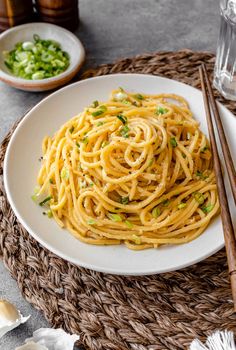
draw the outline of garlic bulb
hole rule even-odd
[[[32,338],[26,339],[25,344],[21,346],[16,348],[15,350],[73,350],[75,341],[79,340],[79,336],[75,334],[70,335],[63,330],[59,329],[42,328],[35,331]]]
[[[15,306],[8,301],[6,300],[0,299],[0,338],[8,332],[17,327],[21,324],[26,322],[29,318],[31,316],[25,317],[22,316],[19,310],[17,310]]]

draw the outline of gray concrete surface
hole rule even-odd
[[[174,50],[184,48],[189,48],[195,50],[204,50],[215,51],[219,27],[219,7],[218,0],[95,0],[80,0],[80,12],[81,24],[76,33],[83,43],[87,54],[86,67],[89,67],[113,61],[122,57],[161,50]],[[0,261],[0,297],[6,297],[17,305],[24,315],[31,314],[31,318],[28,322],[4,337],[0,341],[0,350],[13,350],[22,343],[25,338],[31,336],[33,331],[40,327],[49,326],[43,316],[22,298],[16,283]],[[0,82],[0,140],[20,116],[44,97],[45,93],[29,93],[16,90]]]

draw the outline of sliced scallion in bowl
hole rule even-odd
[[[49,40],[41,39],[37,34],[33,34],[33,41],[18,42],[15,46],[13,50],[3,52],[4,58],[4,62],[6,66],[10,71],[14,75],[21,78],[31,80],[36,80],[50,78],[56,76],[61,73],[65,71],[68,67],[70,63],[70,58],[67,52],[63,51],[60,44],[53,40],[47,39]]]

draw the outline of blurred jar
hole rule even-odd
[[[78,27],[79,21],[79,15],[78,0],[35,0],[37,10],[40,21],[52,23],[66,28],[73,31]]]
[[[219,36],[217,48],[215,68],[214,73],[214,85],[225,98],[233,100],[236,100],[236,0],[221,0],[220,3],[221,19],[221,23]]]
[[[3,31],[7,29],[16,25],[32,21],[34,20],[33,7],[32,0],[0,0],[0,31]]]

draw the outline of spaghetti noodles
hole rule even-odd
[[[96,101],[81,113],[68,121],[51,137],[46,137],[43,141],[43,161],[38,177],[39,189],[35,197],[40,198],[44,197],[40,204],[49,208],[48,215],[53,217],[61,227],[65,227],[83,242],[100,245],[124,244],[129,248],[138,250],[166,244],[177,244],[189,242],[199,236],[206,228],[213,216],[217,214],[219,207],[211,154],[208,140],[199,129],[199,123],[194,119],[185,99],[174,94],[145,95],[128,93],[121,88],[112,92],[110,99],[103,103]]]

